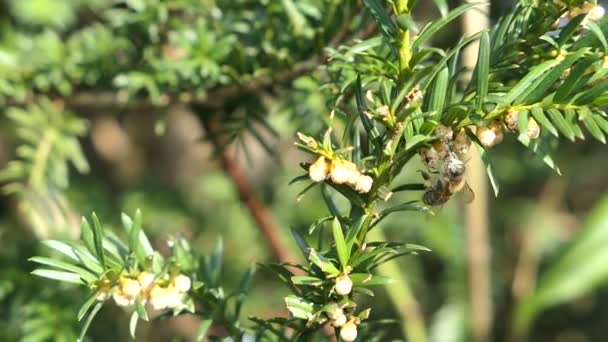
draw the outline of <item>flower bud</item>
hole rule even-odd
[[[422,158],[422,160],[426,167],[431,171],[437,170],[437,164],[440,158],[439,153],[432,147],[428,148],[421,148],[420,150],[420,154]]]
[[[510,110],[507,114],[504,119],[505,123],[506,126],[509,130],[514,131],[518,128],[519,112],[517,111],[512,111]]]
[[[336,184],[343,184],[347,182],[350,178],[353,172],[358,172],[356,169],[356,165],[351,162],[339,159],[334,159],[336,160],[332,160],[330,167],[330,176],[332,181]]]
[[[339,327],[346,323],[347,319],[345,314],[343,308],[338,306],[334,301],[330,304],[332,309],[328,309],[327,314],[331,324],[335,327]]]
[[[149,291],[154,283],[155,276],[151,273],[146,271],[142,271],[138,276],[137,279],[143,291]]]
[[[482,127],[477,128],[476,134],[479,140],[484,147],[491,147],[495,145],[496,143],[497,138],[497,134],[491,129],[487,127]]]
[[[535,119],[530,117],[528,121],[528,129],[527,133],[529,138],[533,140],[537,139],[539,137],[540,133],[540,128],[538,124]]]
[[[107,300],[110,296],[110,288],[111,287],[103,285],[105,286],[100,287],[97,293],[96,299],[99,301],[103,301]]]
[[[121,278],[119,282],[120,284],[120,289],[127,297],[131,297],[134,298],[141,292],[141,288],[140,283],[136,280],[129,278]]]
[[[325,158],[321,155],[309,168],[309,175],[310,179],[314,182],[320,182],[324,181],[327,177],[329,167],[328,163]]]
[[[332,326],[336,327],[340,327],[344,325],[347,322],[347,318],[345,314],[343,313],[339,314],[341,315],[337,315],[331,318],[331,322]]]
[[[354,341],[357,337],[357,326],[353,320],[350,320],[341,327],[340,332],[340,337],[346,342],[350,342]]]
[[[134,298],[130,298],[126,296],[122,293],[117,291],[113,294],[113,298],[115,302],[118,306],[129,306],[134,304],[135,300]]]
[[[154,310],[161,310],[170,309],[174,308],[178,306],[182,303],[183,295],[175,288],[171,286],[167,287],[162,287],[158,285],[154,285],[150,292],[149,297],[149,302]]]
[[[460,157],[467,155],[471,145],[471,140],[466,133],[465,130],[461,130],[456,136],[453,142],[452,143],[452,147],[453,151],[457,153]]]
[[[355,184],[355,190],[360,193],[367,193],[371,190],[373,183],[373,179],[369,176],[361,174],[357,179],[356,183]]]
[[[386,120],[390,115],[390,111],[388,106],[386,105],[385,105],[376,109],[376,110],[381,118],[384,120]]]
[[[598,21],[602,19],[603,18],[605,14],[605,10],[603,6],[597,4],[587,3],[584,6],[584,10],[588,11],[587,12],[587,18],[593,21]]]
[[[177,275],[173,280],[173,284],[177,290],[184,293],[189,291],[191,287],[191,282],[190,278],[182,274]]]
[[[453,130],[449,127],[440,124],[435,128],[435,132],[436,134],[442,142],[449,142],[449,141],[453,140]]]
[[[343,296],[347,295],[351,293],[353,284],[348,274],[343,274],[336,279],[335,290],[338,295],[343,295]]]

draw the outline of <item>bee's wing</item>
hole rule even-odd
[[[461,192],[463,200],[467,204],[472,202],[475,198],[475,194],[469,185],[465,182],[464,186]]]

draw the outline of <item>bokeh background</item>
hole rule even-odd
[[[294,149],[295,132],[318,134],[326,126],[332,98],[325,71],[315,68],[323,63],[324,48],[334,49],[375,33],[370,15],[361,15],[360,1],[282,0],[160,0],[0,0],[0,112],[0,165],[7,194],[0,197],[0,341],[74,341],[78,335],[77,309],[87,297],[85,289],[34,278],[28,257],[48,253],[39,242],[48,238],[78,238],[79,216],[95,211],[106,225],[119,227],[120,212],[132,213],[141,207],[146,230],[161,251],[168,236],[185,235],[198,253],[210,252],[219,237],[225,242],[225,287],[234,288],[250,264],[273,261],[275,257],[243,197],[238,180],[246,182],[285,250],[298,254],[289,234],[290,226],[305,232],[312,222],[328,213],[318,191],[312,191],[296,201],[302,186],[287,183],[304,172],[297,164],[310,158]],[[371,304],[373,317],[394,319],[396,324],[388,326],[390,337],[404,340],[403,328],[422,323],[431,342],[468,341],[487,320],[488,341],[516,341],[519,323],[528,328],[530,341],[586,342],[608,340],[608,184],[606,147],[594,141],[555,142],[552,153],[563,174],[556,175],[509,137],[490,154],[501,186],[500,196],[481,196],[468,207],[456,199],[436,211],[436,216],[405,213],[384,221],[383,232],[390,239],[425,245],[434,251],[403,259],[383,271],[399,280],[388,290],[380,289]],[[282,298],[287,291],[269,274],[259,271],[242,318],[246,325],[248,315],[267,317],[286,314]],[[198,325],[192,318],[181,318],[141,325],[138,335],[140,341],[192,340]],[[89,332],[91,341],[128,341],[128,315],[112,305],[103,308]],[[473,297],[483,295],[470,280],[472,248],[489,250],[489,267],[478,271],[490,280],[491,292],[482,302],[490,308],[491,317],[476,317],[471,304]],[[467,211],[488,219],[489,241],[468,241]],[[419,25],[439,15],[432,1],[420,1],[416,14]],[[433,43],[448,48],[463,32],[458,23]],[[511,8],[511,1],[494,0],[491,7],[492,20]],[[413,164],[403,176],[404,181],[419,181],[418,165]],[[252,89],[233,87],[246,82]],[[213,132],[224,133],[219,142]]]

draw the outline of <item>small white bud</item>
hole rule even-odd
[[[357,169],[356,173],[355,171],[351,172],[350,176],[346,183],[354,188],[357,182],[357,181],[361,175],[361,174]]]
[[[189,291],[191,287],[191,282],[190,278],[182,274],[180,274],[174,278],[173,283],[173,284],[177,290],[184,293]]]
[[[507,128],[512,131],[516,130],[518,128],[519,112],[517,111],[512,111],[510,110],[505,117],[504,121]]]
[[[329,165],[325,158],[321,156],[309,167],[309,175],[310,179],[314,182],[320,182],[324,181],[327,177]]]
[[[178,306],[182,303],[183,294],[175,288],[171,286],[167,287],[162,287],[156,284],[151,290],[149,296],[149,302],[154,310],[161,310],[170,309],[174,308]]]
[[[504,136],[502,124],[499,120],[494,120],[491,125],[490,123],[490,128],[493,130],[496,135],[495,145],[498,144],[503,141]]]
[[[141,287],[139,282],[137,280],[129,278],[121,278],[120,281],[120,291],[127,297],[135,298],[141,291]]]
[[[343,160],[338,159],[331,161],[330,172],[330,176],[332,181],[336,184],[343,184],[347,182],[350,178],[353,172],[358,172],[356,169],[356,165],[351,162]]]
[[[588,10],[588,14],[587,18],[588,18],[593,21],[597,21],[601,20],[604,16],[605,14],[605,10],[603,6],[595,4],[589,4]]]
[[[368,193],[371,189],[373,184],[373,180],[370,176],[364,175],[360,175],[357,179],[356,183],[355,184],[355,190],[360,193]]]
[[[497,138],[496,133],[492,130],[486,127],[479,127],[477,130],[476,134],[479,140],[483,146],[487,147],[491,147],[495,145],[495,142]]]
[[[103,287],[99,289],[96,299],[99,301],[103,301],[107,300],[110,296],[110,291],[109,287]]]
[[[336,327],[340,327],[344,325],[347,321],[347,316],[342,313],[343,314],[332,317],[331,322],[332,326]]]
[[[527,134],[530,139],[534,140],[538,138],[540,134],[540,128],[538,124],[534,118],[529,118],[528,123],[528,130]]]
[[[118,291],[113,294],[113,298],[115,302],[118,306],[129,306],[134,304],[135,300],[135,298],[128,297],[126,296],[122,293]]]
[[[385,105],[376,109],[376,110],[382,119],[385,120],[389,117],[390,113],[390,110],[388,106],[386,105]]]
[[[143,291],[149,291],[154,283],[155,276],[152,273],[144,271],[139,274],[137,278],[140,285]]]
[[[441,141],[446,142],[453,140],[453,130],[449,127],[440,124],[435,128],[435,132],[439,137]]]
[[[353,320],[350,320],[341,327],[340,332],[340,337],[346,342],[350,342],[354,341],[357,337],[357,326]]]
[[[344,274],[336,278],[335,290],[338,295],[340,295],[344,296],[350,294],[352,290],[353,284],[348,274]]]
[[[504,136],[500,122],[494,121],[487,127],[478,127],[476,134],[483,146],[490,147],[494,146],[502,141]]]
[[[461,157],[467,155],[471,145],[471,141],[470,139],[464,130],[461,130],[456,136],[452,144],[452,147],[454,151],[455,152]]]

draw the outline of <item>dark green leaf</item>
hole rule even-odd
[[[37,269],[31,272],[31,273],[38,276],[60,281],[77,284],[84,285],[82,278],[78,274],[70,272],[58,271],[50,269]]]
[[[213,320],[211,319],[203,319],[197,331],[196,340],[198,342],[203,340],[207,333],[213,322]]]
[[[429,100],[429,104],[427,108],[428,111],[436,111],[437,113],[441,113],[445,105],[447,95],[447,91],[449,78],[449,70],[445,66],[435,78],[431,86],[431,90]]]
[[[575,140],[575,135],[572,129],[567,121],[560,111],[554,108],[547,110],[547,113],[559,131],[570,140],[573,141]]]
[[[579,26],[586,16],[586,13],[582,13],[577,16],[568,22],[568,24],[563,28],[561,30],[558,37],[557,36],[556,42],[560,47],[566,43],[573,35],[579,27]]]
[[[28,260],[34,262],[41,264],[57,268],[63,270],[78,274],[86,283],[91,283],[97,281],[98,277],[92,273],[80,267],[62,261],[44,257],[33,257]]]
[[[487,153],[475,135],[469,134],[477,149],[480,156],[486,168],[486,173],[492,186],[495,196],[497,196],[499,192],[499,186],[495,178],[491,162]]]
[[[542,148],[539,141],[535,140],[531,141],[527,136],[520,135],[517,140],[519,141],[530,150],[537,156],[547,165],[552,169],[558,174],[561,175],[561,171],[557,166],[550,155],[544,150]]]
[[[314,303],[308,301],[303,298],[291,295],[284,298],[285,302],[288,310],[289,310],[293,317],[308,320],[312,316],[314,309]]]
[[[537,122],[541,126],[546,129],[552,134],[557,137],[559,136],[557,129],[553,126],[550,121],[545,115],[542,108],[540,107],[533,107],[531,111],[532,115]]]
[[[311,248],[306,241],[296,229],[292,227],[291,230],[292,235],[294,239],[300,250],[306,259],[308,259],[309,253],[311,249]]]
[[[105,257],[103,246],[103,240],[104,238],[103,229],[95,213],[92,214],[93,226],[93,235],[95,247],[95,251],[100,263],[104,269],[106,268]]]
[[[81,331],[80,335],[78,339],[78,342],[82,342],[90,325],[97,314],[103,305],[103,302],[98,302],[93,308],[90,312],[86,319]]]
[[[392,40],[395,36],[398,30],[395,24],[386,12],[382,4],[377,0],[364,0],[363,2],[365,6],[370,12],[376,21],[376,22],[382,31],[389,40]]]
[[[594,119],[591,114],[589,116],[585,116],[582,120],[588,130],[594,138],[601,142],[605,144],[606,140],[604,135],[600,128]]]
[[[292,276],[291,279],[292,283],[296,285],[313,286],[319,286],[323,285],[326,281],[315,277],[309,276]]]
[[[408,184],[404,184],[396,187],[391,190],[393,192],[412,191],[423,191],[427,188],[424,184],[420,183],[412,183]]]
[[[547,94],[545,94],[562,75],[565,71],[582,57],[589,49],[581,49],[568,56],[556,66],[546,73],[536,81],[532,83],[532,86],[529,92],[524,92],[522,95],[515,99],[515,104],[524,103],[534,103]]]
[[[95,293],[87,299],[87,301],[83,304],[79,310],[77,317],[78,321],[81,321],[84,316],[86,315],[89,310],[97,301],[97,293]]]
[[[583,92],[576,95],[572,101],[574,103],[578,105],[584,105],[592,103],[596,98],[608,91],[608,80],[605,80],[595,85],[591,88]]]
[[[532,68],[528,74],[521,79],[504,97],[503,100],[504,103],[511,104],[518,98],[531,92],[534,86],[539,79],[546,73],[553,69],[557,65],[559,64],[559,61],[553,60],[549,60],[538,65]]]
[[[476,108],[481,111],[482,105],[487,95],[488,91],[490,63],[490,38],[488,32],[484,32],[480,38],[480,42],[478,59],[476,69],[477,85],[476,104]]]
[[[373,275],[365,273],[354,273],[349,275],[350,276],[354,286],[364,286],[385,285],[393,283],[393,279],[389,277],[385,276],[377,275]]]
[[[465,4],[458,7],[452,11],[444,17],[424,27],[413,42],[412,45],[412,50],[415,51],[419,49],[422,45],[436,33],[470,9],[478,6],[481,4]]]
[[[131,316],[130,318],[129,325],[129,329],[130,335],[132,339],[135,339],[137,325],[139,320],[139,316],[137,312],[138,311],[134,311]]]
[[[599,26],[594,22],[592,20],[588,20],[585,24],[589,29],[598,39],[602,45],[604,49],[604,50],[608,50],[608,43],[604,34]]]
[[[559,87],[556,92],[553,99],[553,103],[561,103],[566,100],[580,80],[586,73],[588,69],[593,63],[597,61],[597,57],[593,56],[581,60],[572,68],[570,73]]]
[[[347,246],[343,233],[341,225],[337,217],[335,217],[332,223],[332,230],[338,256],[343,269],[345,269],[348,264],[350,253]]]
[[[142,298],[137,297],[135,303],[135,308],[138,315],[141,319],[145,321],[149,321],[148,315],[145,307],[141,299]]]
[[[330,261],[314,249],[310,249],[309,253],[308,258],[312,263],[321,269],[321,271],[333,277],[338,276],[340,273],[339,269],[334,266]]]

